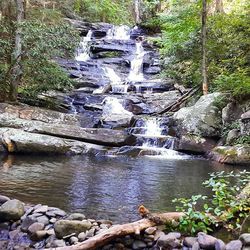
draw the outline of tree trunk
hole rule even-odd
[[[207,12],[207,2],[206,0],[202,0],[202,85],[203,93],[204,95],[208,94],[208,90],[207,73],[207,67],[206,62],[207,64],[206,51],[206,30]]]
[[[21,81],[22,75],[21,63],[22,45],[22,36],[21,38],[22,33],[21,22],[22,24],[24,13],[24,4],[23,0],[16,0],[16,6],[17,12],[16,17],[16,24],[17,26],[15,34],[15,46],[14,51],[12,57],[12,63],[13,65],[10,84],[9,97],[10,101],[17,101],[18,87]]]

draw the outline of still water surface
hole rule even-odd
[[[35,204],[40,203],[52,206],[56,206],[69,212],[83,212],[87,217],[95,218],[110,219],[116,222],[126,222],[138,219],[137,210],[138,205],[143,204],[153,211],[168,211],[175,210],[171,200],[176,197],[187,197],[193,194],[201,193],[206,194],[207,190],[202,187],[201,183],[209,177],[208,173],[216,171],[230,171],[236,169],[232,167],[210,162],[202,159],[187,159],[185,160],[148,158],[148,157],[135,158],[119,157],[115,158],[105,157],[73,156],[74,157],[58,156],[9,156],[9,158],[0,157],[0,194],[4,194],[8,196],[17,198],[25,202]]]

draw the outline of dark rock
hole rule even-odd
[[[2,206],[1,204],[0,211],[0,222],[12,221],[16,221],[20,219],[24,214],[24,207],[23,203],[18,200],[8,200],[10,201],[6,201]]]
[[[243,112],[243,109],[236,103],[229,102],[222,110],[222,118],[223,124],[230,124],[235,121],[238,120]]]
[[[175,148],[175,150],[181,151],[184,152],[189,152],[199,154],[204,154],[208,152],[213,149],[216,145],[216,141],[215,141],[212,139],[208,138],[204,138],[196,135],[186,134],[187,135],[182,135],[179,141],[177,142],[179,142]]]
[[[239,240],[234,240],[230,242],[226,245],[226,250],[241,250],[242,248],[242,242]]]
[[[179,248],[181,245],[180,241],[173,235],[164,235],[160,236],[160,237],[157,242],[157,246],[163,249],[166,249]]]
[[[241,240],[244,246],[250,246],[250,233],[245,233],[241,235],[240,235],[239,239]]]
[[[133,250],[142,249],[146,248],[147,245],[142,241],[138,240],[135,240],[133,243],[132,248]]]
[[[21,225],[21,229],[23,232],[27,232],[29,227],[30,226],[36,222],[38,222],[36,221],[38,220],[33,217],[27,217],[22,221]]]
[[[87,221],[82,221],[64,220],[58,220],[54,225],[55,232],[57,237],[59,238],[63,238],[64,236],[69,235],[73,233],[78,234],[82,232],[86,232],[87,230],[91,228],[91,223]]]
[[[199,233],[198,234],[198,242],[201,248],[207,250],[214,250],[216,241],[217,239],[214,237],[206,234],[202,232],[201,232]]]
[[[7,201],[11,200],[9,199],[11,198],[6,197],[8,196],[0,195],[0,206]]]
[[[241,115],[240,126],[242,136],[243,135],[250,135],[250,111],[247,112]]]
[[[197,237],[185,237],[183,242],[184,246],[191,248],[197,241]]]
[[[226,249],[226,245],[225,244],[222,240],[218,239],[217,239],[215,243],[215,250],[225,250]]]

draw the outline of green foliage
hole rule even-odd
[[[67,24],[48,24],[37,21],[27,20],[22,23],[22,45],[23,49],[22,58],[22,64],[23,76],[19,91],[21,95],[25,95],[26,98],[31,98],[42,92],[49,90],[65,90],[72,86],[72,83],[68,76],[53,60],[57,57],[68,57],[72,56],[79,41],[79,36],[77,32]],[[8,60],[12,52],[12,45],[13,41],[10,37],[10,32],[3,27],[4,23],[1,24],[2,31],[6,33],[6,37],[0,38],[0,44],[2,45],[0,49],[0,56],[2,63],[0,63],[0,69],[1,73],[0,80],[1,91],[8,94],[8,79],[9,69],[11,68],[11,64]]]
[[[211,90],[229,91],[236,97],[250,96],[250,83],[248,67],[249,63],[249,23],[248,14],[246,10],[250,5],[244,0],[241,4],[235,2],[229,13],[213,13],[209,12],[207,23],[207,50],[208,78]],[[168,2],[170,6],[167,13],[163,13],[160,17],[164,24],[162,25],[163,33],[162,39],[158,43],[162,46],[161,53],[163,58],[169,57],[165,62],[165,75],[172,77],[183,84],[189,86],[196,85],[200,85],[201,81],[201,39],[200,41],[201,20],[200,16],[201,10],[201,5],[200,1],[172,0]],[[223,2],[226,9],[228,3]]]
[[[237,173],[232,172],[228,173],[220,172],[210,174],[210,178],[202,184],[212,191],[212,198],[200,195],[194,195],[189,199],[180,198],[172,201],[181,205],[176,207],[177,211],[181,211],[186,214],[181,219],[177,229],[183,232],[195,234],[199,231],[208,232],[219,226],[223,225],[227,229],[236,231],[241,229],[245,220],[249,216],[250,208],[250,199],[239,199],[238,195],[242,190],[250,181],[250,172],[244,171]]]
[[[239,137],[233,142],[235,144],[233,145],[241,144],[246,145],[250,145],[250,136],[248,135],[244,135]]]
[[[129,24],[133,23],[132,8],[132,2],[134,1],[128,0],[124,1],[110,0],[75,0],[74,3],[74,9],[78,14],[91,21],[99,21],[108,22],[116,24]]]

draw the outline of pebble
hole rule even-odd
[[[51,247],[62,247],[66,246],[65,241],[63,240],[54,240],[51,245]]]
[[[156,234],[154,233],[158,230],[157,229],[156,227],[150,227],[146,229],[145,232],[145,233],[149,235],[154,234]]]
[[[70,237],[69,241],[71,245],[72,243],[72,245],[77,243],[79,240],[77,237],[73,236],[71,237]]]
[[[146,248],[147,246],[145,242],[139,240],[135,240],[132,245],[132,249],[134,250]]]
[[[80,242],[84,241],[87,237],[85,232],[83,232],[79,234],[78,237],[78,238]]]
[[[45,229],[44,228],[44,224],[37,222],[33,223],[33,224],[29,226],[28,231],[29,233],[34,234],[38,231]]]

